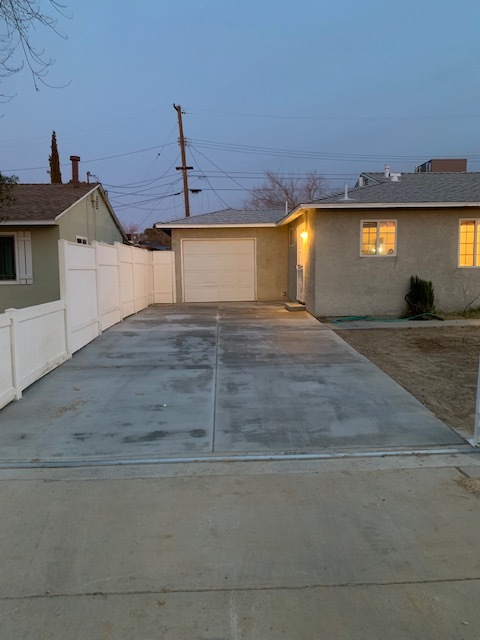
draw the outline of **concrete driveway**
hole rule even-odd
[[[288,312],[279,304],[230,303],[201,305],[164,305],[152,307],[115,326],[24,392],[23,399],[0,410],[0,462],[124,460],[251,454],[305,453],[463,447],[466,443],[396,383],[332,332],[305,312]]]

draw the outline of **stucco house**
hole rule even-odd
[[[277,223],[283,212],[227,209],[220,211],[190,217],[166,223],[155,223],[155,228],[171,230],[172,249],[175,253],[175,262],[177,302],[245,301],[267,301],[287,299],[288,228],[278,228]]]
[[[72,183],[65,184],[16,184],[11,191],[13,202],[0,203],[0,313],[9,308],[22,308],[56,300],[60,297],[58,239],[87,244],[95,240],[109,243],[126,241],[125,233],[110,204],[107,195],[100,184]]]
[[[466,297],[480,294],[480,253],[479,232],[480,210],[480,174],[463,172],[443,173],[391,173],[387,165],[384,173],[362,173],[355,187],[349,191],[324,198],[314,203],[300,205],[277,223],[289,229],[289,298],[304,302],[307,310],[316,316],[380,314],[402,314],[406,309],[404,297],[408,290],[410,276],[416,275],[434,284],[437,308],[446,312],[463,309]]]
[[[466,299],[480,293],[480,173],[455,172],[447,173],[392,173],[387,166],[383,173],[362,173],[354,188],[311,203],[301,204],[285,216],[280,211],[248,211],[226,210],[154,225],[158,228],[170,229],[176,258],[177,300],[186,302],[250,300],[299,300],[314,316],[401,314],[407,309],[404,299],[412,274],[433,281],[437,307],[445,312],[463,308]]]

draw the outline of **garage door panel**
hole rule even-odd
[[[224,273],[212,272],[194,272],[192,271],[186,279],[186,287],[191,289],[203,286],[226,286],[230,288],[235,286],[248,287],[252,288],[254,285],[254,279],[253,275],[250,271],[222,272]]]
[[[222,239],[220,240],[183,240],[183,249],[184,301],[189,302],[240,301],[255,301],[255,241],[251,239],[238,239],[232,240]]]
[[[184,268],[185,272],[211,271],[215,271],[219,272],[237,269],[245,269],[252,270],[252,256],[249,254],[224,254],[220,255],[212,255],[208,256],[194,255],[185,255],[184,260]]]

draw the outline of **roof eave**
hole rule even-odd
[[[54,220],[0,220],[0,227],[11,226],[58,226],[58,223]]]
[[[272,222],[270,223],[239,223],[195,224],[186,224],[164,223],[155,223],[152,227],[160,229],[193,229],[238,228],[273,228],[277,227],[277,222]]]
[[[333,203],[314,203],[309,205],[305,208],[318,209],[341,209],[350,208],[367,209],[376,208],[380,209],[384,208],[388,209],[395,208],[450,208],[475,207],[480,207],[480,202],[467,202],[463,201],[441,202],[382,202],[378,203],[364,202],[357,202],[353,200],[345,200]]]

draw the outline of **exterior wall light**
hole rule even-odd
[[[302,231],[300,234],[301,237],[304,242],[306,242],[308,238],[308,232],[306,231]]]

